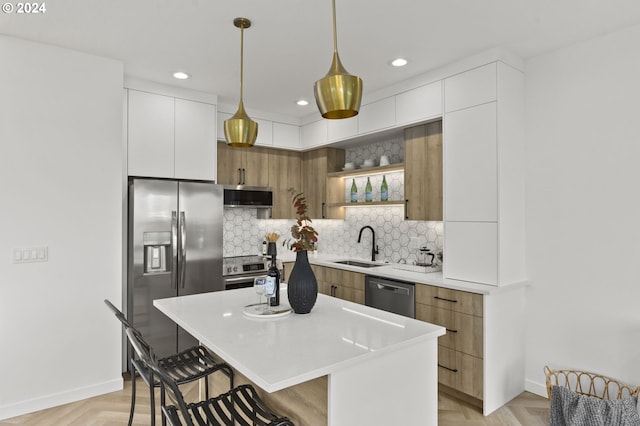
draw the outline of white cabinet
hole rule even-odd
[[[345,119],[337,119],[327,120],[328,132],[328,141],[331,142],[343,140],[354,137],[358,135],[358,124],[359,116],[349,118]]]
[[[258,124],[258,132],[255,144],[257,146],[273,146],[273,131],[272,122],[268,120],[258,119],[251,117],[249,117]],[[217,112],[217,132],[216,137],[218,141],[226,141],[224,130],[224,122],[232,117],[233,114],[221,112]]]
[[[524,237],[524,76],[521,72],[501,62],[497,62],[445,79],[444,152],[444,206],[445,236],[443,273],[445,278],[494,285],[506,285],[526,280],[524,257],[525,242]]]
[[[209,180],[215,180],[217,164],[216,125],[216,109],[215,105],[181,99],[134,90],[129,90],[128,103],[128,175],[139,176]]]
[[[267,120],[259,119],[251,117],[258,125],[258,132],[257,137],[255,143],[256,146],[273,146],[273,126],[271,121]]]
[[[448,276],[459,280],[476,282],[486,284],[497,285],[497,255],[498,251],[497,236],[497,222],[445,222],[445,242],[447,249],[445,259]]]
[[[174,178],[174,97],[162,96],[133,90],[129,90],[128,101],[128,174],[132,176],[142,176]]]
[[[328,136],[328,120],[322,119],[321,120],[308,123],[302,126],[301,133],[301,147],[305,149],[327,144]]]
[[[388,128],[394,127],[396,123],[395,120],[395,95],[366,105],[362,105],[358,117],[358,134],[364,134]]]
[[[491,102],[480,106],[457,111],[446,115],[444,121],[444,132],[446,139],[444,146],[444,156],[450,166],[445,168],[446,196],[446,217],[448,221],[497,221],[497,155],[496,102]]]
[[[445,97],[445,113],[493,101],[497,99],[497,62],[494,62],[445,79],[444,87]]]
[[[396,95],[395,106],[395,110],[396,125],[401,125],[419,122],[432,118],[442,116],[442,81],[438,81],[433,83],[416,88]]]
[[[217,140],[225,142],[224,123],[227,119],[231,118],[233,114],[226,113],[222,112],[217,112]]]
[[[287,149],[298,150],[300,149],[300,127],[295,125],[286,124],[286,123],[273,122],[273,146]]]
[[[209,104],[181,99],[175,99],[175,120],[174,177],[182,179],[216,180],[217,158],[216,125],[216,106]]]

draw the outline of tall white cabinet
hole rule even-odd
[[[216,115],[216,105],[129,89],[128,94],[128,127],[127,131],[128,175],[137,176],[205,180],[216,180],[217,170]]]
[[[447,78],[444,83],[444,219],[445,223],[444,278],[493,285],[504,285],[525,281],[524,247],[524,74],[499,60]]]

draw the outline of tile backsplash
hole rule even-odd
[[[370,225],[375,231],[379,253],[376,257],[377,260],[396,262],[403,260],[410,264],[415,260],[418,247],[425,245],[434,252],[442,251],[444,236],[442,222],[404,220],[404,205],[378,206],[359,205],[346,208],[345,220],[314,220],[313,224],[319,235],[318,245],[319,253],[367,259],[371,258],[371,231],[365,230],[362,235],[362,243],[357,243],[359,231],[363,226]],[[255,209],[235,208],[226,208],[224,212],[224,257],[261,253],[263,237],[268,232],[278,232],[281,236],[278,247],[279,252],[288,250],[280,244],[290,236],[290,229],[294,220],[257,220]],[[345,150],[346,161],[354,162],[359,166],[367,159],[373,158],[378,161],[381,155],[387,155],[392,164],[404,161],[404,144],[401,138],[358,147],[350,147]],[[390,200],[402,200],[404,196],[403,172],[395,172],[386,175]],[[379,200],[382,175],[371,175],[374,202]],[[364,192],[367,176],[355,177],[359,202],[364,202]],[[345,200],[349,199],[352,179],[345,179]]]

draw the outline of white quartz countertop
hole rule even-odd
[[[386,354],[446,334],[443,327],[319,294],[316,304],[310,314],[301,315],[293,313],[280,318],[255,318],[246,316],[243,312],[244,306],[258,301],[253,287],[235,290],[222,291],[155,300],[153,305],[174,321],[224,360],[266,391],[273,392],[344,369],[362,361]],[[281,290],[281,307],[288,307],[286,288]]]
[[[314,255],[310,253],[308,257],[310,263],[322,266],[347,270],[364,274],[398,280],[412,283],[432,285],[440,287],[486,295],[494,294],[516,288],[527,284],[525,283],[513,284],[502,287],[448,279],[444,278],[441,271],[433,272],[425,272],[426,268],[422,268],[414,265],[378,262],[372,262],[369,260],[357,259],[346,256],[319,254]],[[337,261],[348,259],[370,263],[374,263],[380,265],[375,267],[364,267],[334,263]],[[295,253],[284,253],[278,257],[284,262],[291,262],[295,261]]]

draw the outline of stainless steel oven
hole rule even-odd
[[[249,287],[253,286],[255,277],[263,277],[267,275],[270,259],[260,256],[237,256],[223,258],[223,282],[225,290]]]

